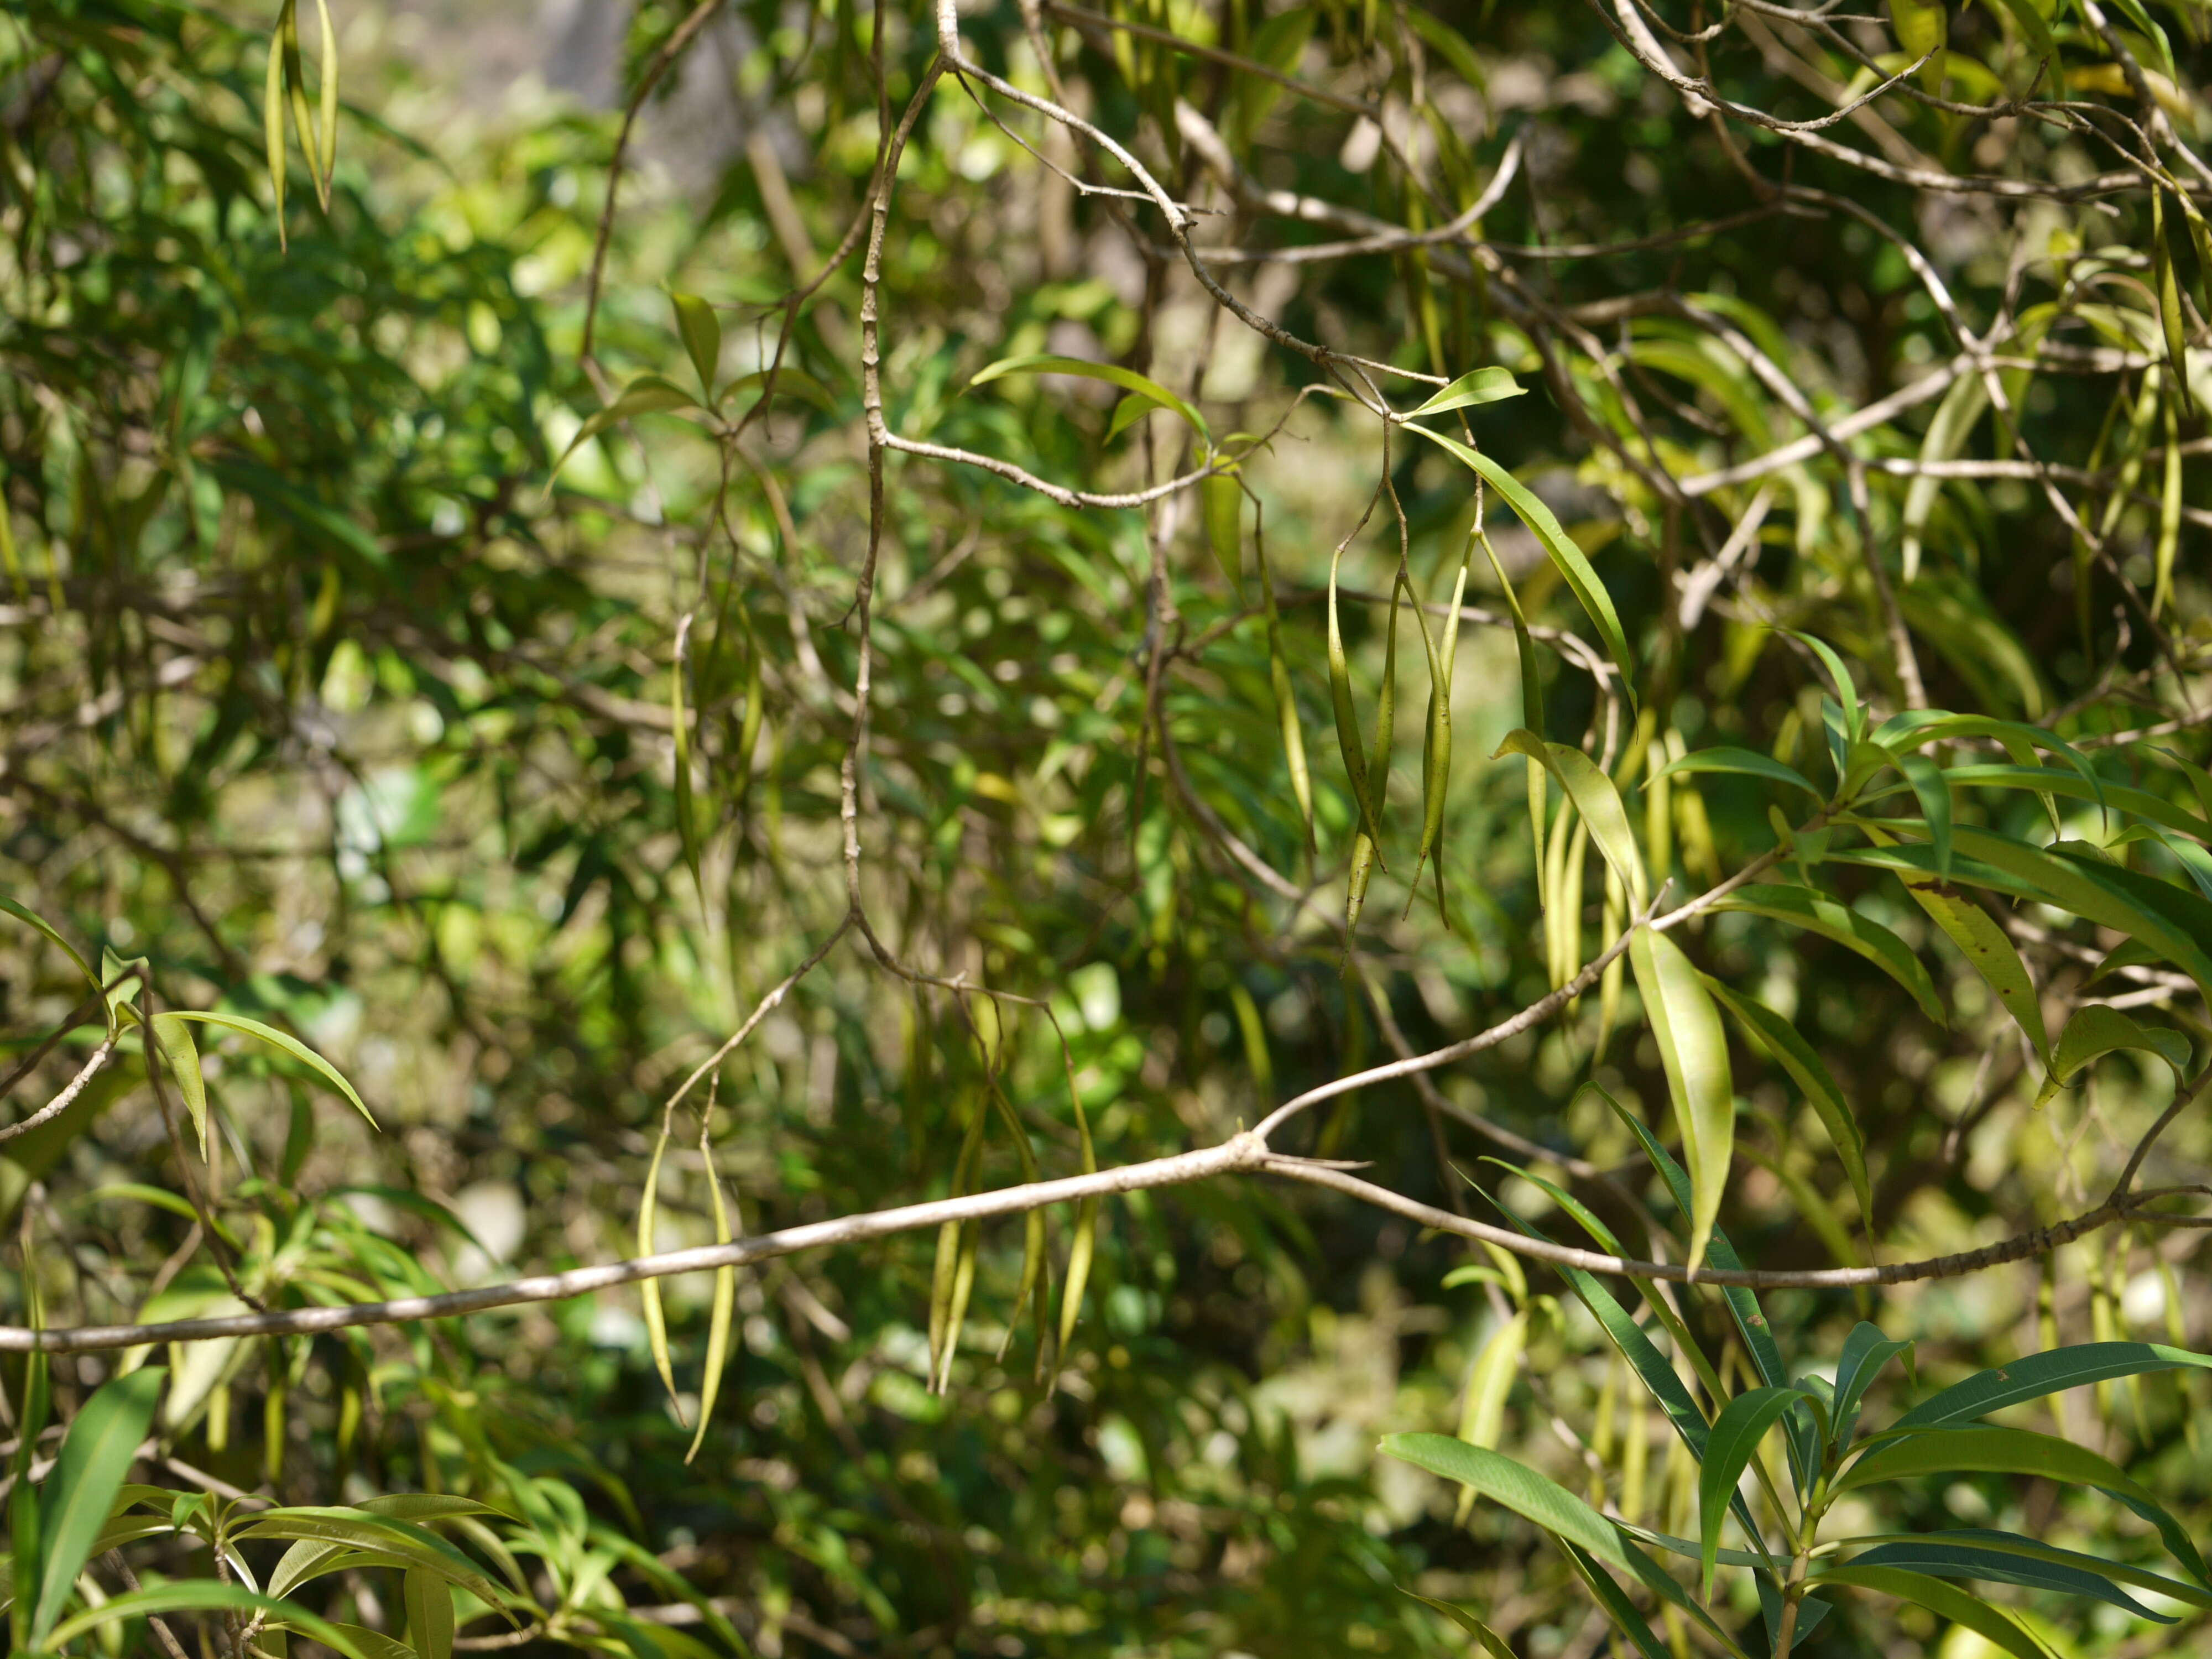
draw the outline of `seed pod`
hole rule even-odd
[[[1497,577],[1510,615],[1515,633],[1523,701],[1522,727],[1541,737],[1544,730],[1544,710],[1540,668],[1534,641],[1515,590],[1486,532],[1478,521],[1474,532]],[[1532,843],[1532,868],[1540,877],[1544,866],[1547,778],[1541,762],[1531,756],[1525,759]],[[1540,879],[1540,909],[1544,901],[1544,892]]]
[[[2164,192],[2154,188],[2152,201],[2152,249],[2154,280],[2161,327],[2174,381],[2172,395],[2178,399],[2183,413],[2189,410],[2186,360],[2186,332],[2177,280],[2165,228]]]
[[[2165,440],[2164,470],[2159,530],[2154,558],[2154,588],[2150,607],[2154,616],[2162,614],[2173,604],[2173,572],[2177,555],[2183,504],[2183,471],[2178,405],[2186,407],[2186,395],[2179,384],[2163,403]]]
[[[681,1425],[684,1416],[675,1387],[659,1280],[648,1278],[640,1283],[642,1310],[652,1358]],[[672,1133],[672,1112],[664,1115],[664,1121],[651,1158],[641,1195],[637,1227],[637,1247],[640,1256],[654,1254],[659,1174]]]
[[[1395,679],[1400,602],[1405,582],[1402,568],[1393,580],[1386,638],[1385,663],[1378,697],[1375,739],[1364,767],[1367,793],[1362,805],[1365,819],[1379,827],[1386,801],[1394,736]],[[1347,937],[1358,921],[1372,870],[1382,859],[1379,840],[1364,831],[1355,836],[1347,891],[1346,921]]]
[[[1327,647],[1333,709],[1341,758],[1354,801],[1357,821],[1355,831],[1379,848],[1379,831],[1370,802],[1365,758],[1360,738],[1350,679],[1348,662],[1342,639],[1339,600],[1339,571],[1344,548],[1340,544],[1331,559],[1327,600]]]
[[[1285,760],[1294,797],[1301,814],[1310,856],[1314,849],[1314,815],[1311,783],[1291,679],[1283,644],[1277,606],[1265,549],[1263,528],[1256,523],[1254,544],[1257,576],[1261,591],[1269,657],[1270,681],[1277,707]]]
[[[957,1343],[958,1317],[964,1314],[964,1297],[960,1300],[960,1315],[954,1312],[962,1243],[960,1223],[948,1223],[940,1225],[933,1267],[928,1328],[931,1385],[935,1391],[938,1375],[949,1369],[951,1348]],[[963,1195],[983,1134],[989,1108],[980,1102],[957,1154],[948,1196]]]
[[[684,1460],[687,1465],[696,1458],[706,1435],[727,1361],[734,1298],[736,1272],[732,1266],[716,1270],[712,1296],[709,1329],[699,1403],[699,1417],[695,1434]],[[708,1122],[702,1121],[700,1147],[706,1170],[717,1243],[729,1243],[733,1237],[726,1200],[714,1162]]]
[[[1468,575],[1468,558],[1474,540],[1471,533],[1459,566],[1440,645],[1434,638],[1417,607],[1431,681],[1424,747],[1424,820],[1412,885],[1417,890],[1421,869],[1435,854],[1438,912],[1449,926],[1438,842],[1441,835],[1451,754],[1450,693],[1462,604]]]

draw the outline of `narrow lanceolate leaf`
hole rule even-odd
[[[81,952],[49,923],[36,914],[3,894],[0,894],[0,913],[9,915],[32,927],[63,951],[69,957],[92,990],[100,991],[104,983]]]
[[[2067,1439],[2028,1431],[1983,1425],[1955,1425],[1940,1428],[1917,1429],[1883,1443],[1860,1457],[1831,1486],[1832,1495],[1890,1480],[1957,1473],[1986,1473],[2043,1477],[2063,1486],[2091,1486],[2105,1492],[2153,1525],[2173,1558],[2200,1582],[2205,1578],[2203,1560],[2190,1536],[2153,1494],[2097,1452]]]
[[[1339,572],[1343,550],[1340,545],[1331,560],[1327,600],[1327,648],[1333,710],[1340,756],[1354,804],[1358,834],[1364,834],[1380,848],[1380,833],[1369,790],[1365,755],[1352,691],[1348,659],[1341,635],[1339,599]]]
[[[1579,749],[1544,741],[1534,732],[1523,729],[1509,733],[1492,758],[1512,751],[1539,762],[1556,778],[1589,830],[1590,836],[1615,875],[1626,886],[1632,906],[1641,911],[1645,900],[1648,881],[1620,795],[1612,780]]]
[[[403,1577],[408,1638],[416,1659],[453,1659],[455,1620],[452,1590],[444,1577],[424,1568],[410,1568]]]
[[[1424,1596],[1399,1586],[1401,1592],[1449,1619],[1472,1637],[1491,1659],[1516,1659],[1504,1640],[1473,1613],[1455,1604]]]
[[[2168,1028],[2147,1027],[2120,1011],[2100,1004],[2080,1007],[2063,1030],[2051,1059],[2049,1073],[2033,1103],[2039,1108],[2094,1060],[2116,1050],[2129,1049],[2151,1054],[2164,1060],[2174,1072],[2177,1087],[2180,1087],[2191,1058],[2191,1044],[2185,1036]]]
[[[1535,536],[1596,628],[1608,653],[1621,673],[1623,686],[1632,705],[1637,669],[1613,602],[1587,558],[1547,507],[1499,464],[1485,454],[1423,426],[1409,424],[1407,428],[1438,445],[1485,479]]]
[[[1812,650],[1826,671],[1833,684],[1842,714],[1843,734],[1847,746],[1862,736],[1864,720],[1852,678],[1839,655],[1826,642],[1811,635],[1791,629],[1780,630]]]
[[[1792,884],[1761,884],[1743,888],[1717,902],[1711,908],[1747,912],[1813,932],[1851,951],[1881,969],[1911,993],[1923,1012],[1939,1026],[1948,1024],[1944,1006],[1927,971],[1908,946],[1890,929],[1813,889]]]
[[[1735,775],[1763,778],[1802,790],[1818,800],[1823,798],[1821,791],[1796,769],[1767,756],[1740,748],[1723,746],[1689,753],[1672,761],[1653,774],[1649,781],[1652,784],[1678,775],[1692,773]]]
[[[1963,1626],[2015,1659],[2051,1659],[2049,1651],[2007,1613],[1936,1577],[1895,1567],[1847,1565],[1825,1566],[1816,1573],[1820,1583],[1857,1587],[1916,1603],[1952,1623]]]
[[[673,737],[673,795],[682,854],[702,903],[705,898],[699,836],[695,811],[690,720],[684,692],[691,618],[687,615],[678,624],[671,672],[670,705]]]
[[[1981,904],[1955,889],[1922,883],[1907,883],[1908,892],[1960,949],[2027,1035],[2039,1054],[2048,1063],[2051,1053],[2038,994],[2015,946]]]
[[[279,234],[281,249],[286,246],[285,197],[287,156],[284,128],[284,79],[283,36],[285,19],[290,14],[294,0],[288,0],[270,40],[265,75],[263,114],[265,149],[272,193],[272,208]]]
[[[2131,1585],[2196,1607],[2212,1609],[2212,1590],[2103,1556],[2089,1555],[2003,1531],[1976,1528],[1948,1530],[1934,1534],[1877,1534],[1843,1540],[1845,1544],[1877,1547],[1933,1545],[1973,1551],[1984,1558],[2002,1558],[2073,1567],[2118,1583]],[[1866,1562],[1869,1555],[1855,1558]]]
[[[2031,1355],[1978,1373],[1930,1396],[1895,1420],[1893,1430],[1915,1429],[1972,1421],[1996,1411],[2061,1391],[2100,1382],[2180,1369],[2212,1369],[2212,1358],[2164,1345],[2136,1342],[2100,1342],[2071,1346]]]
[[[1704,978],[1707,989],[1777,1060],[1804,1093],[1834,1145],[1857,1200],[1863,1225],[1872,1225],[1872,1204],[1863,1141],[1856,1118],[1823,1060],[1789,1021],[1765,1006],[1740,994],[1717,979]]]
[[[696,408],[699,401],[693,394],[658,375],[646,374],[632,381],[613,401],[585,420],[557,459],[548,483],[557,477],[581,446],[619,422],[640,414]]]
[[[203,1161],[208,1158],[208,1105],[204,1073],[188,1024],[173,1013],[157,1014],[151,1022],[152,1043],[176,1084],[195,1130]]]
[[[1802,1389],[1789,1387],[1750,1389],[1731,1400],[1713,1424],[1700,1464],[1698,1482],[1703,1595],[1711,1601],[1723,1520],[1730,1509],[1729,1501],[1765,1433],[1805,1398]]]
[[[1119,366],[1046,354],[1037,354],[1006,358],[988,365],[969,381],[970,389],[1015,373],[1038,373],[1069,375],[1115,385],[1146,401],[1136,410],[1137,414],[1153,404],[1170,409],[1189,423],[1204,441],[1210,441],[1206,423],[1194,406],[1157,382],[1136,372]],[[1128,423],[1117,410],[1116,422],[1124,428]]]
[[[727,1363],[736,1285],[736,1270],[727,1267],[716,1270],[713,1288],[709,1328],[696,1431],[685,1459],[687,1465],[696,1458],[706,1436]],[[716,1243],[729,1243],[733,1237],[726,1197],[714,1163],[711,1146],[702,1133],[701,1146],[709,1191]]]
[[[151,1424],[167,1374],[161,1367],[147,1367],[102,1384],[79,1410],[62,1443],[52,1472],[40,1496],[40,1563],[28,1635],[33,1650],[46,1646],[58,1624]]]
[[[1528,389],[1519,385],[1510,372],[1499,367],[1487,367],[1462,376],[1443,387],[1410,413],[1414,417],[1498,401],[1523,395]]]
[[[1512,1315],[1487,1340],[1471,1370],[1458,1437],[1471,1445],[1494,1449],[1502,1437],[1504,1409],[1526,1342],[1528,1315],[1524,1310]]]
[[[1893,763],[1908,781],[1921,807],[1928,829],[1939,880],[1948,881],[1952,869],[1952,805],[1949,786],[1941,769],[1924,756],[1909,751],[1892,754]]]
[[[368,1650],[347,1634],[345,1630],[295,1604],[250,1591],[241,1585],[204,1578],[188,1578],[113,1596],[57,1626],[46,1638],[55,1651],[106,1625],[177,1612],[222,1612],[265,1615],[272,1625],[297,1631],[349,1659],[373,1659]]]
[[[1578,1547],[1603,1562],[1626,1568],[1625,1549],[1614,1528],[1583,1500],[1537,1472],[1502,1454],[1434,1433],[1400,1433],[1385,1436],[1379,1445],[1382,1452],[1471,1487],[1480,1496],[1515,1511],[1561,1540]]]
[[[2102,1601],[2162,1625],[2178,1621],[2154,1612],[2124,1591],[2105,1575],[2100,1558],[2053,1549],[2049,1555],[2030,1556],[1983,1546],[1972,1533],[1943,1532],[1881,1544],[1851,1557],[1851,1565],[1862,1567],[1893,1566],[1946,1578],[1963,1578],[2012,1584]]]
[[[675,1386],[659,1279],[648,1278],[641,1281],[640,1289],[643,1317],[652,1358],[680,1424],[684,1415]],[[637,1250],[641,1257],[656,1253],[657,1218],[660,1170],[671,1138],[672,1125],[665,1117],[651,1158],[642,1189],[637,1223]]]
[[[1671,1652],[1627,1595],[1589,1553],[1565,1541],[1561,1546],[1590,1593],[1618,1629],[1626,1636],[1643,1659],[1674,1659]]]
[[[202,1024],[250,1036],[309,1067],[358,1110],[373,1128],[380,1127],[354,1086],[329,1061],[287,1033],[254,1019],[230,1012],[179,1009],[163,1015],[164,1018]]]
[[[1689,1261],[1703,1263],[1729,1177],[1735,1130],[1733,1091],[1724,1036],[1717,1010],[1695,967],[1672,940],[1648,927],[1638,927],[1631,939],[1630,960],[1660,1051],[1685,1151],[1691,1189]]]
[[[1833,1443],[1839,1448],[1850,1443],[1862,1402],[1869,1388],[1892,1359],[1912,1348],[1911,1340],[1890,1339],[1875,1325],[1862,1320],[1847,1336],[1840,1355],[1834,1380],[1832,1413]]]
[[[702,386],[702,395],[711,404],[714,394],[721,350],[722,332],[718,313],[711,304],[694,295],[672,291],[671,298],[681,339]]]

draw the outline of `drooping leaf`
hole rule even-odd
[[[701,385],[702,397],[711,404],[714,398],[721,350],[722,333],[719,314],[712,305],[696,295],[672,290],[670,295],[680,337]]]
[[[455,1621],[452,1589],[443,1575],[416,1566],[402,1575],[408,1637],[416,1659],[453,1659]]]
[[[1096,380],[1117,386],[1146,401],[1135,406],[1134,414],[1140,414],[1152,406],[1162,406],[1175,411],[1194,428],[1202,441],[1210,443],[1209,429],[1201,414],[1188,401],[1145,375],[1120,366],[1048,354],[1032,354],[999,360],[976,374],[969,383],[969,390],[1016,373],[1057,374]],[[1116,432],[1129,423],[1117,410]]]
[[[1559,1539],[1578,1547],[1601,1561],[1624,1568],[1626,1565],[1622,1545],[1614,1528],[1583,1501],[1542,1474],[1500,1453],[1435,1433],[1394,1433],[1382,1437],[1382,1452],[1473,1488],[1479,1495],[1515,1511]]]
[[[2155,1613],[2121,1589],[2102,1573],[2100,1558],[2053,1550],[2057,1560],[1984,1547],[1969,1534],[1947,1532],[1881,1544],[1852,1556],[1851,1564],[1858,1566],[1899,1568],[1947,1578],[1968,1578],[2013,1584],[2106,1602],[2159,1624],[2174,1624],[2174,1619]]]
[[[581,446],[618,422],[641,414],[698,408],[696,397],[659,375],[644,374],[633,380],[611,403],[586,418],[578,428],[549,475],[549,483],[558,476]]]
[[[1401,1592],[1449,1619],[1475,1639],[1490,1659],[1516,1659],[1504,1641],[1470,1612],[1453,1603],[1425,1596],[1400,1586]]]
[[[1892,1359],[1911,1350],[1911,1340],[1891,1339],[1872,1323],[1862,1320],[1847,1336],[1840,1353],[1835,1376],[1832,1415],[1834,1444],[1840,1449],[1850,1443],[1863,1397],[1874,1381]]]
[[[33,1650],[62,1644],[55,1632],[94,1542],[112,1512],[117,1496],[149,1429],[167,1375],[161,1367],[148,1367],[104,1382],[85,1402],[71,1421],[40,1498],[40,1568],[28,1633]]]
[[[163,1018],[207,1024],[250,1036],[308,1066],[359,1111],[372,1127],[380,1127],[373,1114],[353,1086],[329,1061],[287,1033],[247,1017],[225,1012],[178,1009],[167,1012]]]
[[[2074,1345],[2027,1356],[1977,1373],[1937,1393],[1901,1415],[1892,1427],[1904,1429],[1968,1422],[2005,1407],[2094,1382],[2179,1369],[2212,1369],[2212,1358],[2164,1345],[2123,1341]]]
[[[1698,1486],[1703,1595],[1711,1601],[1722,1524],[1729,1509],[1729,1501],[1765,1433],[1806,1398],[1804,1391],[1792,1386],[1750,1389],[1731,1400],[1715,1419],[1699,1465]]]
[[[1635,664],[1613,602],[1582,551],[1547,506],[1494,459],[1447,436],[1410,422],[1404,428],[1440,446],[1483,477],[1500,495],[1535,536],[1597,629],[1608,653],[1620,672],[1624,689],[1632,688],[1637,679]]]
[[[1929,974],[1908,946],[1892,930],[1813,889],[1792,884],[1759,884],[1740,889],[1717,902],[1711,908],[1756,915],[1815,933],[1850,950],[1887,972],[1911,994],[1924,1013],[1939,1026],[1948,1024],[1944,1006]]]
[[[1546,741],[1527,729],[1516,729],[1504,739],[1492,758],[1511,752],[1538,761],[1556,778],[1589,830],[1591,839],[1628,892],[1632,905],[1640,910],[1644,905],[1647,884],[1643,862],[1618,791],[1612,781],[1580,750]]]
[[[1648,782],[1656,783],[1674,775],[1693,773],[1748,775],[1784,783],[1812,795],[1816,800],[1823,798],[1821,791],[1794,769],[1770,757],[1740,748],[1722,746],[1691,752],[1670,762],[1652,774]]]
[[[2182,1085],[2191,1059],[2192,1048],[2187,1036],[2169,1028],[2145,1026],[2125,1013],[2106,1006],[2092,1004],[2079,1008],[2062,1032],[2047,1076],[2036,1097],[2035,1105],[2041,1108],[2079,1072],[2105,1054],[2127,1049],[2148,1053],[2165,1061],[2173,1071],[2177,1088]]]
[[[1819,1583],[1856,1587],[1917,1603],[1954,1624],[1966,1626],[2015,1659],[2051,1659],[2047,1650],[2005,1610],[1996,1607],[1937,1577],[1895,1567],[1847,1564],[1822,1565],[1816,1576]]]
[[[1734,1095],[1725,1041],[1717,1010],[1698,972],[1670,938],[1641,927],[1632,936],[1629,957],[1659,1049],[1688,1166],[1691,1191],[1689,1261],[1704,1261],[1732,1164],[1735,1133]]]
[[[2039,997],[2015,946],[1985,908],[1959,890],[1923,883],[1907,883],[1907,890],[1957,946],[2031,1041],[2038,1054],[2049,1063],[2050,1042],[2041,1012]]]
[[[1873,1206],[1862,1138],[1856,1116],[1825,1063],[1788,1020],[1760,1003],[1740,994],[1717,979],[1705,977],[1704,982],[1716,999],[1748,1030],[1785,1069],[1813,1106],[1838,1153],[1859,1206],[1862,1224],[1871,1228]]]
[[[178,1612],[225,1612],[267,1615],[272,1622],[299,1632],[349,1659],[378,1659],[338,1626],[294,1603],[247,1590],[241,1585],[204,1578],[186,1578],[115,1595],[61,1622],[47,1633],[47,1643],[57,1650],[106,1625]]]

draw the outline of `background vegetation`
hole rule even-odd
[[[1814,1553],[1828,1413],[1879,1331],[1917,1346],[1869,1379],[1871,1424],[1979,1370],[2068,1344],[2207,1342],[2195,1212],[2212,1126],[2193,1109],[2212,950],[2203,407],[2212,397],[2201,7],[1834,5],[986,3],[945,12],[849,0],[637,6],[606,55],[613,107],[495,79],[412,15],[336,0],[332,18],[135,0],[35,0],[0,28],[0,978],[12,1102],[1,1150],[15,1646],[420,1654],[558,1643],[635,1654],[2148,1654],[2205,1627],[2203,1379],[2146,1350],[2065,1363],[2008,1416],[2111,1463],[1977,1440],[1834,1498],[1822,1538],[2002,1531],[2100,1561]],[[582,1294],[311,1331],[298,1314],[479,1286],[1086,1171],[1131,1168],[1130,1189]],[[1716,1219],[1760,1294],[1607,1279],[1635,1316],[1516,1249],[1521,1226],[1647,1265],[1699,1261]],[[25,1328],[155,1324],[270,1310],[277,1334],[27,1355]],[[1506,1455],[1641,1534],[1580,1516],[1450,1445]],[[1673,1598],[1620,1550],[1687,1541]],[[1908,1283],[1851,1284],[1845,1271],[1986,1251]]]

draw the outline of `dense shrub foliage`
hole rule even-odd
[[[2212,943],[2212,592],[2203,553],[2212,292],[2206,10],[2185,0],[1539,4],[646,3],[630,16],[613,112],[534,96],[442,126],[422,113],[457,64],[396,60],[379,9],[36,0],[0,15],[0,993],[9,1099],[0,1133],[10,1644],[23,1651],[393,1655],[559,1645],[678,1659],[706,1654],[2146,1655],[2207,1629],[2204,1207]],[[728,132],[678,127],[704,85]]]

